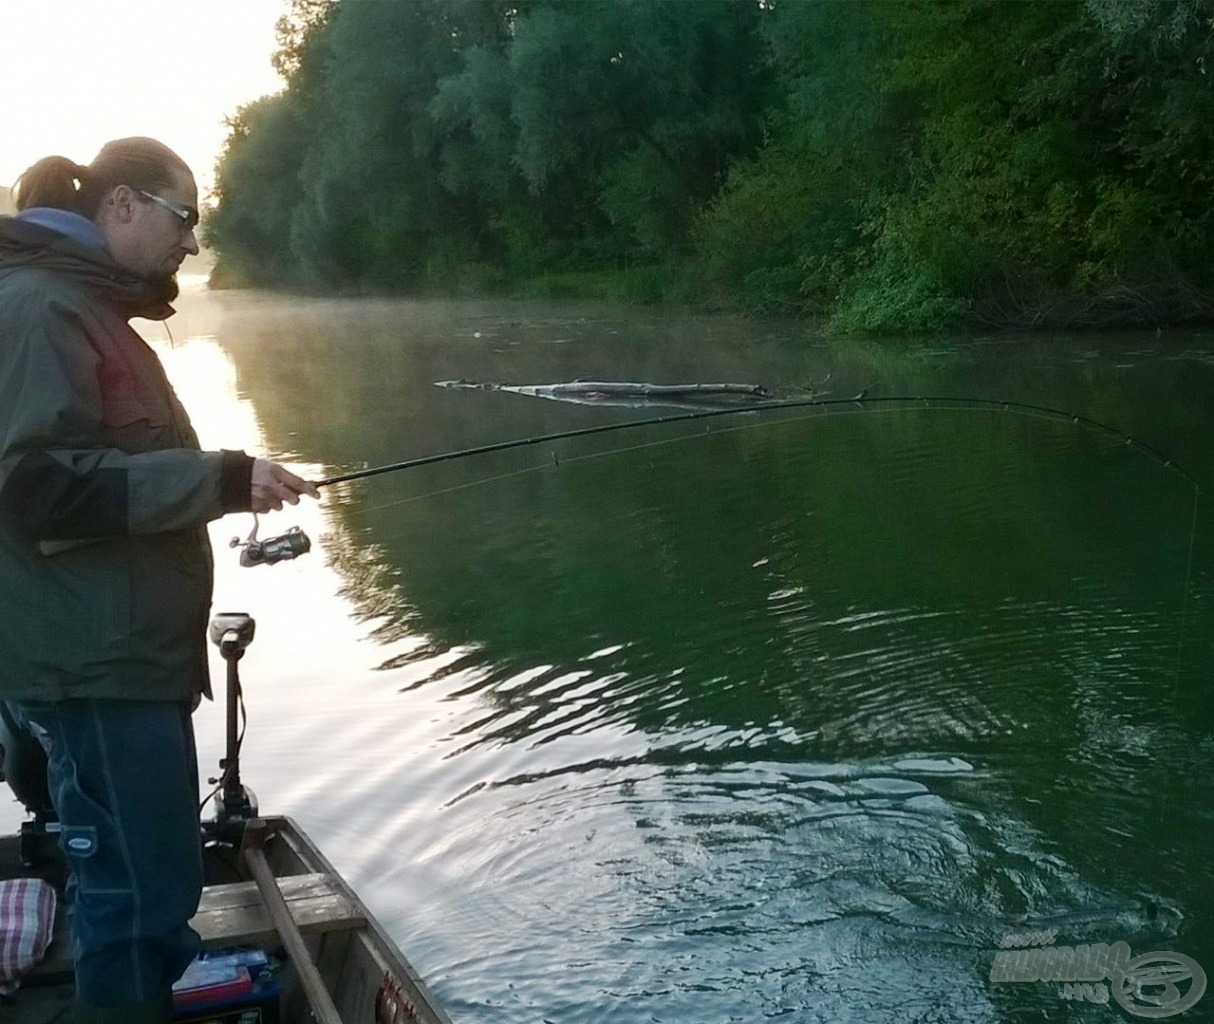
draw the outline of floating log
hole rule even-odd
[[[712,395],[736,395],[761,398],[773,398],[770,390],[759,384],[707,383],[664,385],[609,381],[582,381],[537,385],[512,385],[478,382],[459,379],[435,382],[437,386],[453,389],[470,390],[499,390],[540,397],[592,397],[597,395],[642,398]]]
[[[751,397],[768,398],[773,397],[768,389],[758,384],[708,383],[665,385],[606,381],[579,381],[575,382],[526,386],[501,385],[499,389],[517,393],[541,396],[583,396],[606,395],[616,397],[632,397],[643,398],[706,395],[742,395]]]

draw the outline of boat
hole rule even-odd
[[[257,989],[244,973],[245,987],[196,989],[192,999],[175,998],[175,1020],[339,1024],[451,1024],[450,1018],[407,959],[350,886],[291,817],[259,815],[253,795],[240,781],[237,718],[240,696],[238,662],[254,633],[253,619],[243,613],[225,613],[211,623],[211,637],[227,661],[228,741],[214,819],[200,823],[206,882],[193,926],[202,938],[204,954],[199,963],[256,962]],[[59,1024],[70,1019],[74,993],[72,947],[64,901],[58,899],[53,938],[43,959],[23,977],[18,990],[0,1002],[0,1018],[8,1024]],[[10,760],[7,781],[34,815],[18,835],[0,836],[0,881],[40,876],[62,894],[67,871],[55,837],[56,827],[49,804],[16,784]]]

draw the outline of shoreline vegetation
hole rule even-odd
[[[276,62],[286,89],[242,107],[230,120],[204,240],[217,254],[213,287],[257,286],[315,293],[597,298],[805,316],[844,333],[913,333],[972,327],[991,329],[1155,327],[1214,322],[1214,134],[1214,4],[1209,0],[1059,0],[1050,4],[1006,0],[694,0],[426,0],[412,4],[295,0],[280,25]]]

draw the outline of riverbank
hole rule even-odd
[[[237,111],[217,174],[208,238],[249,284],[333,282],[363,293],[599,297],[813,317],[847,333],[924,334],[963,329],[1107,329],[1207,323],[1214,317],[1214,218],[1208,200],[1214,94],[1205,86],[1210,35],[1194,4],[961,2],[944,6],[887,2],[742,4],[707,0],[694,4],[555,3],[511,14],[474,5],[300,4],[277,58],[288,70],[284,91]],[[417,70],[406,77],[384,72],[399,65]]]
[[[749,281],[744,288],[727,286],[697,261],[631,265],[623,268],[554,271],[518,276],[482,263],[449,264],[410,287],[359,287],[329,288],[297,282],[286,284],[258,280],[231,273],[220,259],[209,268],[210,287],[219,290],[254,287],[312,296],[523,299],[528,300],[600,300],[638,306],[666,306],[672,309],[802,318],[832,333],[847,335],[898,335],[935,334],[941,331],[1112,331],[1214,324],[1214,292],[1197,286],[1178,272],[1154,271],[1085,291],[1052,288],[1029,281],[1013,282],[1010,278],[973,296],[958,296],[931,290],[915,280],[872,281],[860,278],[847,281],[827,307],[787,285],[778,287],[770,281]]]

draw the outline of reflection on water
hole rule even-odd
[[[980,411],[958,418],[914,408],[886,415],[773,419],[666,444],[662,426],[615,455],[571,449],[514,471],[498,456],[465,473],[492,482],[458,489],[451,467],[383,485],[365,513],[354,493],[339,507],[352,524],[372,516],[383,561],[397,568],[402,630],[426,629],[428,644],[384,659],[383,673],[429,667],[404,687],[470,705],[469,717],[445,737],[447,768],[464,783],[418,856],[464,867],[430,904],[452,928],[442,961],[453,978],[472,978],[483,1003],[552,1019],[748,1019],[747,1006],[823,1020],[891,1020],[908,1009],[946,1019],[999,1019],[1009,1000],[984,982],[983,956],[1019,918],[1104,907],[1093,927],[1156,940],[1162,927],[1138,909],[1169,896],[1151,877],[1122,879],[1074,860],[1142,846],[1141,826],[1126,828],[1126,804],[1175,785],[1148,763],[1109,773],[1130,740],[1171,762],[1178,735],[1139,724],[1162,688],[1175,686],[1193,493],[1175,474],[1120,444],[1061,425]],[[369,616],[385,609],[379,585],[355,597]],[[1127,514],[1093,516],[1114,487]]]
[[[239,569],[225,542],[248,525],[231,519],[213,528],[220,564],[218,607],[251,610],[259,636],[243,666],[250,711],[244,771],[266,810],[294,814],[351,879],[459,1021],[900,1021],[1107,1020],[1108,1008],[1062,1002],[1055,986],[989,982],[991,954],[1004,934],[1046,921],[1069,942],[1129,941],[1136,952],[1175,948],[1214,969],[1204,851],[1210,833],[1209,722],[1199,668],[1210,652],[1208,546],[1200,533],[1189,566],[1195,492],[1180,476],[1138,450],[1072,424],[989,411],[908,408],[829,416],[791,413],[660,427],[453,462],[338,488],[324,500],[266,518],[265,533],[299,522],[318,542],[310,557],[270,568]],[[1199,470],[1209,458],[1211,380],[1204,340],[1108,342],[1110,355],[1067,340],[909,348],[824,347],[796,325],[707,318],[631,318],[612,311],[439,303],[290,303],[254,295],[185,296],[175,349],[156,342],[207,444],[284,454],[309,475],[626,418],[628,411],[564,406],[508,394],[434,388],[438,380],[755,380],[785,394],[828,376],[841,396],[879,380],[886,394],[936,392],[1036,401],[1113,422]],[[223,744],[219,708],[199,711],[203,762],[214,763]]]

